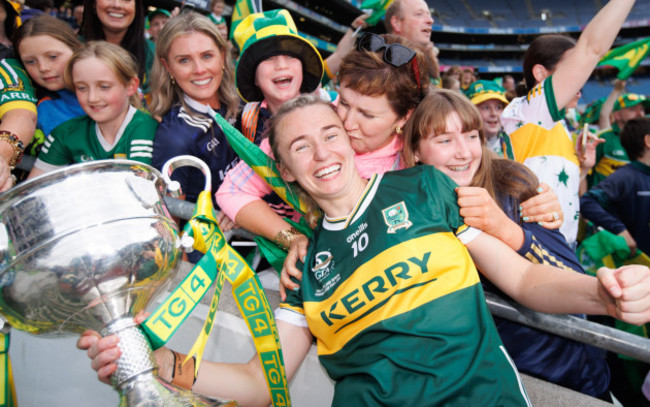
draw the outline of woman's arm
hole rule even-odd
[[[550,266],[532,263],[519,256],[499,240],[487,234],[483,233],[466,245],[479,270],[498,287],[521,304],[541,312],[558,313],[606,314],[621,318],[631,323],[645,323],[650,313],[650,270],[643,266],[629,266],[613,271],[607,269],[599,270],[599,279],[583,274],[566,271]]]
[[[193,389],[194,392],[208,396],[236,400],[239,404],[247,406],[269,406],[270,399],[259,358],[256,354],[249,362],[237,364],[202,361]],[[117,368],[115,362],[122,354],[117,344],[120,340],[115,334],[102,338],[95,332],[86,330],[77,343],[77,348],[87,350],[87,354],[91,360],[91,366],[97,373],[100,381],[109,384],[111,376]],[[303,328],[281,321],[277,321],[278,332],[282,346],[287,380],[291,379],[303,361],[312,343],[313,338],[308,328]],[[159,367],[159,376],[169,382],[173,368],[173,357],[171,351],[166,348],[161,348],[155,351],[156,361]]]
[[[558,110],[564,108],[567,104],[585,84],[599,60],[608,52],[628,14],[634,5],[635,0],[610,0],[593,18],[581,34],[575,47],[567,51],[558,64],[552,78]]]
[[[600,130],[608,129],[611,125],[611,121],[610,117],[612,113],[614,105],[619,96],[621,96],[625,89],[626,81],[617,79],[614,82],[614,86],[612,90],[606,99],[603,103],[599,114],[599,118],[598,125]]]

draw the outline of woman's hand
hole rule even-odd
[[[14,183],[14,179],[12,178],[8,163],[4,159],[0,158],[0,192],[3,192],[13,187]]]
[[[581,179],[589,173],[596,163],[596,147],[605,141],[604,139],[600,139],[597,135],[592,134],[588,129],[588,125],[585,125],[584,129],[578,136],[575,149],[580,165]]]
[[[233,229],[237,227],[237,226],[234,221],[231,220],[223,211],[219,211],[217,214],[216,219],[218,223],[220,228],[224,233]]]
[[[111,375],[117,370],[117,362],[122,353],[118,345],[119,339],[118,335],[110,335],[103,338],[98,332],[91,330],[86,330],[81,335],[76,344],[77,348],[82,350],[86,350],[88,356],[91,360],[91,368],[97,372],[98,379],[102,382],[111,385]],[[149,316],[149,313],[141,312],[134,318],[135,323],[139,325]],[[159,375],[164,378],[161,371],[166,369],[159,369]],[[159,360],[158,350],[155,357]],[[171,377],[171,372],[168,376]]]
[[[458,204],[460,208],[460,214],[464,219],[465,224],[481,230],[502,240],[500,235],[502,227],[509,219],[489,194],[486,189],[479,187],[458,187],[456,190],[458,197]]]
[[[303,235],[299,235],[292,239],[288,253],[283,265],[280,278],[280,284],[279,291],[282,302],[286,299],[286,289],[293,290],[297,290],[300,286],[293,282],[290,277],[293,277],[299,280],[302,280],[302,273],[296,266],[298,260],[302,261],[306,258],[309,241],[307,237]]]
[[[600,296],[607,308],[608,314],[629,323],[639,325],[646,323],[650,321],[650,267],[639,265],[627,265],[614,270],[604,267],[599,269],[597,274],[600,284]]]
[[[538,187],[539,194],[521,203],[521,215],[523,222],[537,222],[544,227],[548,229],[557,229],[562,225],[563,219],[563,212],[558,198],[554,191],[546,183],[541,183]]]

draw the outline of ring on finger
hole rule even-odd
[[[557,213],[559,212],[552,212],[553,219],[554,221],[558,221],[560,218],[559,214]]]

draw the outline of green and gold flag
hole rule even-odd
[[[621,80],[625,80],[629,78],[647,55],[650,50],[650,37],[633,42],[611,50],[599,61],[598,66],[612,66],[618,69],[619,71],[617,78]]]
[[[374,12],[365,21],[371,26],[376,25],[384,16],[388,7],[392,4],[393,0],[364,0],[359,9],[366,10],[370,9]]]
[[[238,24],[246,17],[251,14],[258,13],[262,12],[261,0],[237,0],[234,5],[232,14],[230,32],[230,39],[233,39],[233,34]]]

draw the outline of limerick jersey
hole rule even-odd
[[[333,406],[402,406],[406,405],[433,406],[441,405],[458,406],[484,405],[515,406],[528,405],[528,400],[517,372],[500,340],[485,301],[477,270],[461,240],[469,242],[480,232],[465,225],[460,217],[453,182],[447,176],[430,166],[418,167],[373,176],[353,212],[344,219],[325,219],[316,231],[307,258],[300,290],[291,293],[277,314],[277,318],[295,324],[305,320],[317,341],[319,358],[331,378],[336,380]]]
[[[503,111],[501,119],[504,130],[508,135],[507,142],[508,156],[530,168],[537,176],[540,182],[545,182],[552,188],[559,198],[565,218],[560,230],[570,245],[576,241],[579,215],[579,198],[580,168],[573,141],[564,124],[562,112],[557,109],[552,83],[552,75],[545,80],[523,97],[515,98]]]
[[[30,80],[22,65],[18,60],[9,58],[0,60],[0,118],[8,111],[14,109],[26,109],[36,113],[36,101],[35,92]]]
[[[614,123],[611,128],[602,131],[598,133],[598,137],[606,141],[600,144],[596,147],[596,163],[592,173],[589,178],[589,187],[594,186],[613,173],[620,167],[624,166],[630,162],[627,153],[621,144],[619,136],[620,132],[620,128]]]
[[[111,159],[129,159],[151,164],[153,145],[153,140],[158,123],[149,115],[130,106],[124,121],[117,134],[113,144],[109,145],[103,137],[96,122],[86,116],[71,119],[57,127],[48,135],[35,164],[36,167],[47,172],[70,164],[96,160]]]

